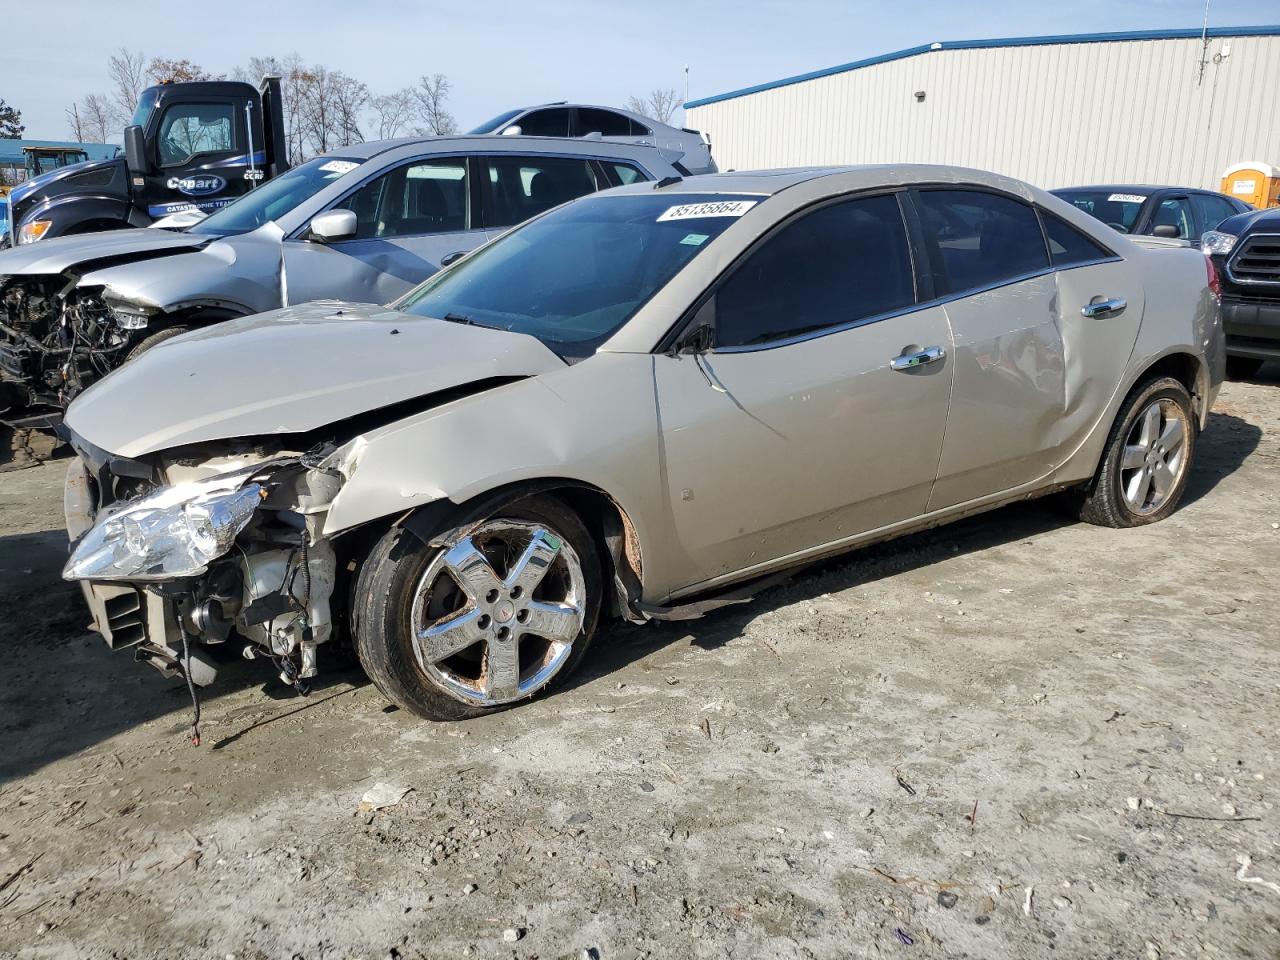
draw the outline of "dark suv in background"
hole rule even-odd
[[[1252,377],[1267,359],[1280,359],[1280,207],[1242,213],[1226,220],[1202,237],[1201,248],[1213,261],[1221,277],[1223,322],[1227,339],[1228,375],[1236,379]]]
[[[1051,192],[1122,233],[1186,240],[1193,243],[1198,242],[1204,233],[1217,227],[1223,220],[1253,208],[1237,199],[1220,193],[1192,188],[1125,184],[1057,189]]]

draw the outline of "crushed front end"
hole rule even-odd
[[[272,443],[230,443],[168,452],[142,460],[128,460],[99,451],[72,434],[70,442],[80,456],[69,467],[65,491],[66,522],[72,545],[63,578],[79,581],[93,617],[93,626],[112,648],[134,647],[136,658],[201,687],[214,681],[218,664],[208,648],[235,638],[245,641],[246,656],[270,657],[284,681],[305,692],[306,680],[318,672],[317,650],[334,636],[332,602],[340,574],[334,543],[321,535],[325,515],[343,476],[321,465],[328,450],[290,451]]]
[[[16,416],[21,411],[37,413],[45,409],[62,410],[76,394],[123,362],[145,333],[149,317],[135,309],[109,303],[102,288],[80,288],[74,276],[41,274],[0,277],[0,379],[6,396],[0,399],[0,411],[7,407]]]

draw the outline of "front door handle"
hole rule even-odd
[[[1087,318],[1104,318],[1118,315],[1125,310],[1127,303],[1123,298],[1097,298],[1081,308],[1082,315]]]
[[[946,354],[944,349],[939,346],[932,346],[916,352],[902,354],[891,359],[890,364],[891,369],[895,371],[907,371],[923,365],[935,362],[944,358]]]

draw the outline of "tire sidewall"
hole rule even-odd
[[[579,558],[585,585],[583,626],[573,644],[573,651],[552,680],[538,692],[505,705],[486,707],[463,702],[433,682],[419,664],[412,644],[414,597],[419,581],[438,554],[450,548],[462,536],[454,534],[441,546],[431,546],[407,531],[394,528],[371,553],[360,574],[355,604],[364,614],[355,618],[352,626],[358,658],[381,691],[401,707],[426,718],[440,720],[461,719],[496,712],[551,692],[563,684],[585,656],[596,629],[601,607],[603,583],[602,566],[596,545],[578,516],[553,497],[538,496],[505,504],[466,524],[498,518],[544,525],[566,541]]]
[[[1108,485],[1108,495],[1123,526],[1141,526],[1164,519],[1178,508],[1192,471],[1199,432],[1198,422],[1187,390],[1180,382],[1164,377],[1150,382],[1131,399],[1126,413],[1113,436],[1107,459],[1104,480]],[[1158,510],[1148,514],[1138,514],[1129,505],[1124,496],[1121,469],[1122,460],[1128,437],[1141,414],[1153,403],[1161,399],[1171,399],[1179,405],[1185,414],[1188,429],[1185,439],[1185,466],[1167,502]]]

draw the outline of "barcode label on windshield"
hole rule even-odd
[[[687,204],[670,207],[657,218],[657,222],[714,217],[741,217],[759,201],[737,200]]]
[[[1116,193],[1112,193],[1108,198],[1108,202],[1142,203],[1148,198],[1143,195]]]

